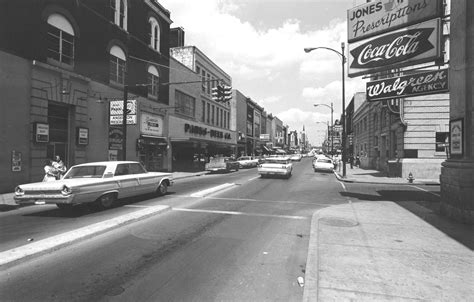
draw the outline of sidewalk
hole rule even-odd
[[[13,193],[8,193],[0,194],[0,211],[4,211],[5,210],[13,207],[17,207],[17,205],[14,201],[13,197],[15,193],[11,192]],[[198,172],[172,172],[173,178],[175,180],[204,175],[210,173],[207,171],[200,171]]]
[[[412,184],[407,179],[398,177],[388,177],[382,172],[377,170],[367,169],[360,168],[355,166],[351,169],[349,163],[346,166],[346,177],[342,177],[342,166],[339,166],[337,170],[335,170],[336,177],[340,180],[346,182],[368,183],[379,184],[404,184],[411,185],[415,184],[424,185],[440,185],[439,178],[433,179],[414,179]]]
[[[304,301],[410,301],[414,300],[433,301],[474,301],[474,255],[471,241],[466,246],[447,235],[446,230],[454,230],[464,238],[472,238],[473,227],[440,218],[445,228],[429,223],[395,202],[387,201],[371,201],[353,202],[348,198],[348,203],[330,207],[315,212],[312,219],[304,288]],[[393,184],[411,184],[406,180],[399,178],[390,178],[380,175],[380,171],[346,167],[346,178],[341,177],[342,172],[334,171],[338,179],[347,182]],[[435,180],[415,180],[412,184],[440,184]]]

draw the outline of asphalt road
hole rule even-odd
[[[345,184],[338,182],[333,174],[313,173],[309,158],[294,164],[293,176],[289,179],[260,179],[254,168],[226,174],[215,174],[181,180],[172,188],[167,196],[158,198],[150,197],[123,201],[121,205],[108,211],[94,212],[84,209],[73,215],[65,215],[51,206],[33,206],[2,214],[0,221],[2,229],[2,247],[22,244],[29,235],[41,238],[140,209],[160,204],[172,206],[170,211],[112,231],[15,266],[2,272],[4,277],[0,286],[0,301],[203,301],[226,300],[251,301],[301,301],[303,291],[297,281],[297,277],[304,277],[307,257],[311,215],[319,209],[341,203],[371,200],[392,200],[409,209],[416,215],[430,220],[431,210],[439,200],[439,187],[387,186],[364,184]],[[227,183],[228,189],[201,198],[199,192]]]

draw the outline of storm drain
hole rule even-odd
[[[319,219],[319,221],[323,224],[331,226],[342,227],[353,227],[358,225],[359,223],[356,221],[348,219],[333,217],[324,217]]]

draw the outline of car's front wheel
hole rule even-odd
[[[96,202],[96,206],[100,209],[107,209],[111,208],[114,204],[116,200],[116,194],[112,193],[110,193],[108,194],[102,195],[102,196],[98,198]]]
[[[164,196],[167,192],[168,190],[168,186],[166,182],[164,181],[162,181],[158,187],[156,191],[156,194],[159,196]]]

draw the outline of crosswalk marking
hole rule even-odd
[[[281,215],[266,214],[256,213],[250,213],[231,211],[208,210],[199,209],[179,208],[171,208],[171,210],[178,211],[188,212],[205,213],[221,214],[230,215],[252,216],[265,217],[278,218],[293,219],[302,220],[306,219],[310,219],[310,217],[299,216]]]

